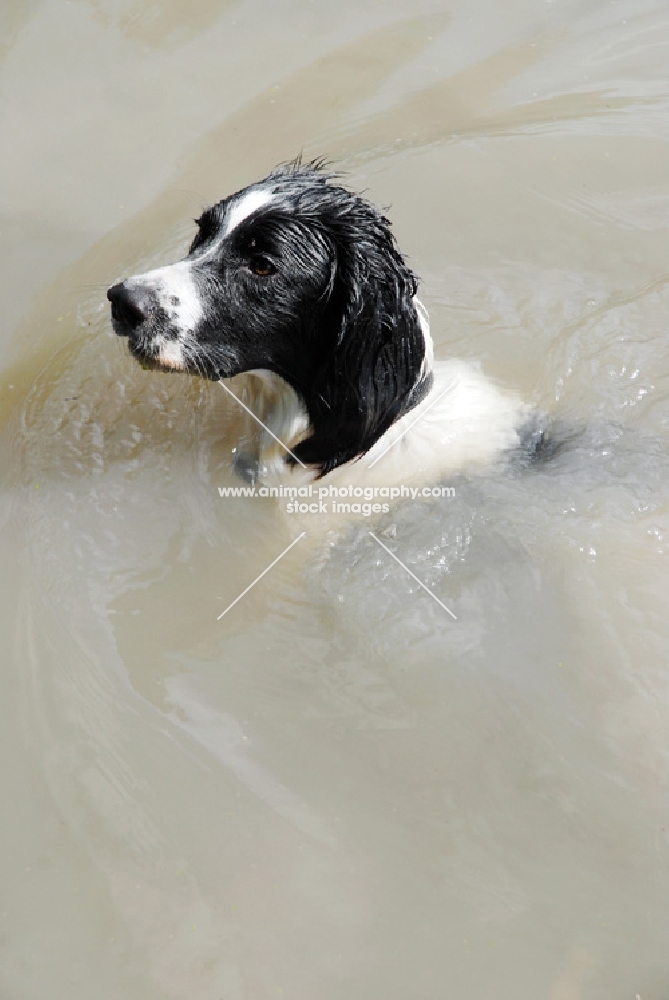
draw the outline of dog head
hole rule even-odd
[[[304,401],[310,424],[310,435],[296,447],[300,460],[320,467],[321,474],[367,451],[395,420],[422,399],[430,384],[428,332],[414,298],[418,282],[396,246],[388,220],[363,198],[343,188],[317,165],[291,164],[207,209],[197,222],[198,231],[185,260],[116,283],[108,292],[115,332],[127,338],[131,353],[148,367],[183,371],[216,380],[245,372],[267,370],[283,378]]]

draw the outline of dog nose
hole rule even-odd
[[[112,317],[121,327],[120,335],[125,335],[139,326],[147,317],[150,304],[148,295],[140,288],[130,290],[124,281],[109,288],[106,295],[111,304],[111,311]]]

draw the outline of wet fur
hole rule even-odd
[[[398,249],[387,218],[366,199],[345,189],[318,164],[292,164],[274,171],[261,181],[207,209],[197,222],[199,230],[184,261],[127,279],[109,290],[116,333],[127,336],[131,352],[148,366],[182,370],[211,379],[226,379],[246,372],[259,376],[259,415],[296,455],[279,456],[287,473],[298,459],[318,478],[346,467],[361,456],[378,454],[425,413],[396,451],[403,456],[407,475],[413,475],[417,461],[427,477],[439,476],[440,471],[490,459],[519,443],[518,428],[527,412],[520,402],[461,361],[434,367],[427,315],[416,298],[417,279]],[[385,458],[378,465],[391,471]],[[410,455],[414,442],[420,454]]]

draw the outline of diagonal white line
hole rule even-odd
[[[457,616],[439,600],[439,599],[398,557],[372,532],[369,531],[369,533],[374,539],[400,566],[455,620],[457,620]]]
[[[243,401],[233,393],[231,389],[226,385],[222,379],[218,379],[219,383],[239,404],[263,429],[269,433],[274,440],[283,447],[286,452],[292,456],[299,465],[306,469],[307,467],[287,446],[281,439],[277,437]]]
[[[307,532],[303,531],[260,575],[216,618],[219,620],[246,594],[251,590],[253,586],[275,566],[287,553]]]
[[[402,432],[399,436],[384,449],[367,468],[370,469],[393,447],[397,444],[412,427],[421,420],[438,401],[457,383],[457,379],[451,383],[424,409],[414,419]]]

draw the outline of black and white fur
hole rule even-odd
[[[427,313],[416,297],[417,279],[398,250],[387,219],[368,201],[344,188],[317,164],[294,164],[276,169],[264,179],[208,208],[197,221],[198,231],[185,260],[126,279],[108,290],[115,332],[127,338],[131,353],[149,367],[183,371],[217,380],[248,373],[256,377],[253,409],[313,475],[322,478],[366,455],[378,481],[430,480],[468,465],[488,462],[519,443],[518,430],[527,417],[527,408],[464,362],[434,363]],[[277,450],[268,434],[261,450],[273,451],[286,472],[297,473],[295,457]]]

